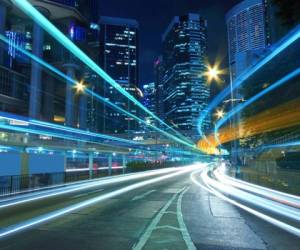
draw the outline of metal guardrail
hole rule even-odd
[[[80,181],[99,178],[104,177],[109,175],[108,170],[93,170],[91,176],[89,171],[74,172],[65,172],[46,174],[19,175],[15,176],[0,176],[0,197],[5,196],[17,194],[21,192],[32,191],[44,188],[70,183]],[[116,175],[123,173],[122,169],[112,169],[111,175]]]
[[[70,171],[54,173],[42,174],[23,175],[9,176],[0,176],[0,197],[7,196],[16,195],[22,192],[30,192],[35,191],[46,188],[51,188],[59,185],[92,179],[102,178],[107,176],[120,175],[126,173],[132,173],[150,170],[153,170],[171,167],[182,166],[187,164],[190,162],[185,162],[172,162],[150,163],[152,164],[142,162],[138,165],[128,166],[124,168],[98,169],[94,169],[90,172],[91,171]]]

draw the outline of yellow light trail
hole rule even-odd
[[[295,126],[300,125],[300,99],[296,99],[286,103],[259,113],[242,121],[238,125],[230,127],[229,125],[219,130],[219,142],[216,141],[214,134],[210,134],[207,138],[207,140],[202,139],[198,141],[197,145],[200,150],[206,153],[211,154],[219,154],[218,146],[225,143],[239,139],[245,138],[264,133],[271,132]]]

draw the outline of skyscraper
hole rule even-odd
[[[163,43],[163,73],[162,80],[165,95],[164,100],[165,118],[168,123],[186,134],[193,136],[197,134],[197,120],[200,114],[207,106],[210,91],[203,75],[206,69],[205,62],[207,54],[207,22],[203,17],[198,14],[188,14],[181,16],[176,16],[169,25],[162,37]],[[207,120],[204,125],[203,130],[207,129],[209,125]]]
[[[158,117],[163,120],[165,119],[164,104],[164,87],[162,79],[164,71],[163,69],[163,65],[162,56],[160,56],[155,60],[154,65],[154,80],[156,92],[155,99],[155,112]]]
[[[241,73],[258,59],[268,45],[270,37],[267,33],[265,2],[264,0],[245,0],[234,6],[227,14],[226,19],[228,38],[229,61],[230,71],[230,75],[232,80],[236,79]]]
[[[75,97],[74,89],[68,84],[61,84],[50,75],[44,71],[36,62],[30,60],[16,50],[13,46],[17,45],[33,53],[34,55],[59,68],[69,76],[75,80],[82,80],[85,68],[81,66],[71,54],[61,45],[52,38],[36,23],[22,15],[17,11],[15,6],[9,1],[1,1],[0,6],[1,18],[0,33],[6,35],[11,46],[4,52],[6,59],[3,63],[3,50],[0,54],[0,64],[4,65],[8,68],[2,70],[7,76],[12,75],[12,70],[23,73],[22,81],[26,81],[26,85],[23,83],[25,90],[22,95],[20,80],[14,82],[13,87],[9,94],[19,99],[21,114],[25,113],[23,110],[27,110],[29,116],[34,118],[64,123],[68,126],[78,126],[84,129],[86,128],[86,95],[78,95]],[[87,32],[89,28],[88,22],[93,20],[92,14],[88,15],[84,13],[90,13],[88,10],[96,0],[81,1],[77,0],[51,0],[47,1],[30,1],[35,7],[67,36],[83,50],[87,53]],[[7,111],[17,109],[14,107],[9,107],[5,104]],[[94,13],[98,12],[98,8],[93,8]],[[0,84],[5,83],[1,80]]]
[[[266,53],[266,49],[275,41],[279,38],[275,37],[274,22],[275,18],[274,9],[270,0],[244,0],[232,8],[226,15],[226,19],[228,38],[228,43],[229,61],[231,84],[249,67],[257,62],[262,55]],[[250,90],[255,88],[255,81],[252,84],[235,89],[231,94],[231,102],[233,108],[235,106],[241,101],[249,97],[247,93]],[[244,144],[242,139],[233,141],[232,146],[232,163],[238,163],[238,147]],[[241,120],[245,114],[239,113],[232,118],[232,123],[239,128],[235,130],[237,139],[243,128]]]
[[[101,17],[99,24],[100,26],[100,66],[127,91],[138,99],[140,91],[138,88],[138,54],[138,34],[139,26],[136,20],[110,17]],[[130,118],[108,107],[105,107],[104,115],[109,118],[104,120],[104,132],[117,133],[124,133],[129,134],[137,129],[137,122]],[[104,96],[112,102],[136,115],[138,111],[135,105],[126,98],[122,96],[111,86],[107,83],[105,83]]]
[[[143,87],[143,105],[148,108],[151,112],[156,113],[156,91],[155,84],[156,83],[152,82],[148,84],[145,84]],[[153,123],[153,121],[152,117],[147,117],[145,121]]]

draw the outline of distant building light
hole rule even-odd
[[[24,121],[18,120],[10,120],[9,123],[9,125],[18,126],[29,126],[29,123]]]
[[[31,32],[29,32],[27,31],[25,35],[26,38],[31,39],[32,35],[31,37]]]
[[[52,140],[52,137],[51,136],[39,135],[39,139],[44,140]]]
[[[32,49],[32,44],[28,43],[25,44],[25,49],[31,51]]]
[[[45,45],[44,44],[43,49],[44,51],[48,51],[51,50],[51,45],[49,44]]]
[[[65,117],[60,116],[56,115],[54,117],[54,122],[63,123],[65,122]]]
[[[142,136],[137,136],[132,139],[135,141],[143,141],[144,139],[144,137]]]
[[[95,23],[91,23],[90,25],[90,29],[96,30],[100,30],[100,29],[99,25]]]
[[[75,28],[73,24],[72,24],[69,30],[69,34],[72,40],[74,38],[75,30]]]

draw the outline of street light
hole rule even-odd
[[[208,74],[211,79],[217,79],[219,72],[219,70],[215,67],[211,68],[208,69]]]
[[[81,82],[77,82],[75,86],[76,91],[77,93],[81,93],[84,92],[84,91],[86,87],[83,83],[83,81],[79,81]]]
[[[215,113],[215,115],[217,118],[218,119],[222,119],[224,117],[225,113],[223,109],[217,109]]]
[[[204,74],[204,76],[206,76],[209,84],[210,83],[213,81],[217,81],[215,82],[219,83],[223,81],[221,79],[220,76],[225,74],[225,71],[220,69],[219,68],[218,64],[216,64],[212,66],[210,65],[208,65],[206,66],[207,70]]]

